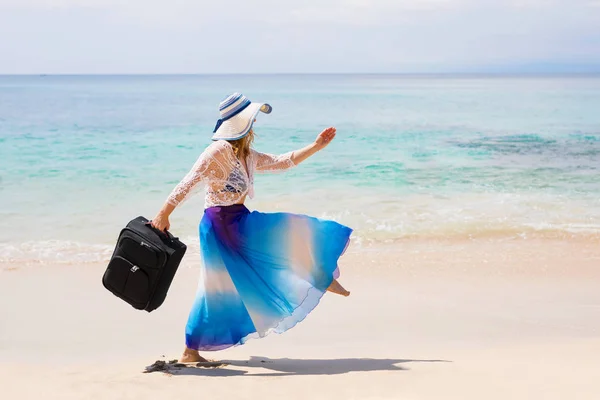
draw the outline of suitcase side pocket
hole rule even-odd
[[[126,258],[131,260],[135,263],[139,263],[149,268],[162,268],[166,261],[166,256],[162,247],[160,247],[155,243],[138,232],[126,228],[117,243],[117,253],[124,253]]]
[[[161,263],[162,261],[158,251],[151,245],[143,240],[130,237],[125,235],[118,243],[118,254],[123,254],[125,258],[136,264],[140,264],[148,268],[152,268],[156,269],[162,267]]]
[[[105,287],[117,296],[125,300],[136,309],[144,309],[148,303],[150,291],[149,284],[150,283],[148,275],[144,270],[124,258],[116,255],[110,262],[106,271],[103,277],[103,283]]]

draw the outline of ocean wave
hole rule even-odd
[[[112,254],[113,248],[106,244],[102,244],[82,243],[74,241],[56,240],[46,240],[44,241],[27,241],[19,243],[0,243],[0,264],[33,264],[37,265],[52,264],[92,264],[107,261]]]
[[[551,224],[545,223],[515,226],[485,226],[465,225],[461,227],[448,225],[428,230],[408,231],[405,225],[396,226],[382,221],[370,221],[367,225],[356,229],[351,240],[351,251],[357,251],[371,247],[409,241],[468,240],[529,240],[538,239],[591,241],[596,242],[600,241],[600,224]],[[85,243],[70,241],[49,240],[51,241],[30,241],[19,243],[0,243],[0,270],[8,270],[25,267],[50,265],[79,266],[83,267],[99,264],[107,264],[113,252],[114,244],[102,243]],[[181,268],[197,268],[201,262],[198,237],[189,237],[180,238],[188,247]]]
[[[113,252],[115,244],[105,243],[88,243],[65,240],[46,240],[42,241],[33,241],[0,243],[0,269],[9,269],[14,265],[23,266],[63,265],[76,266],[82,266],[108,263]],[[199,242],[197,237],[186,237],[181,240],[188,246],[187,254],[192,253],[199,254]],[[186,264],[190,264],[190,257],[187,257]]]

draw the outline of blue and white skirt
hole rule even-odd
[[[333,280],[339,276],[338,260],[348,246],[352,229],[334,222],[297,214],[251,212],[243,205],[207,208],[199,226],[201,254],[203,261],[197,294],[186,327],[186,346],[191,349],[206,351],[215,351],[242,344],[250,337],[263,337],[271,332],[281,333],[291,328],[304,319],[316,306]]]

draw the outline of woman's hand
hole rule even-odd
[[[336,132],[336,128],[332,127],[329,127],[322,131],[317,137],[315,141],[316,147],[317,145],[318,150],[322,150],[323,149],[335,138]]]
[[[169,229],[170,229],[170,224],[168,216],[164,215],[164,214],[160,212],[150,221],[150,225],[156,229],[161,231],[164,232]]]

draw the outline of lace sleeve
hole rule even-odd
[[[228,147],[221,142],[215,142],[206,148],[206,149],[199,157],[191,169],[173,190],[167,198],[167,202],[175,207],[180,204],[198,187],[200,182],[207,182],[215,177],[225,175],[224,167],[226,163],[224,161],[228,156],[227,152]]]
[[[296,165],[291,158],[293,152],[289,152],[281,155],[274,155],[266,153],[261,153],[257,151],[253,150],[253,153],[255,165],[255,170],[259,172],[273,172],[286,170],[292,168]]]

